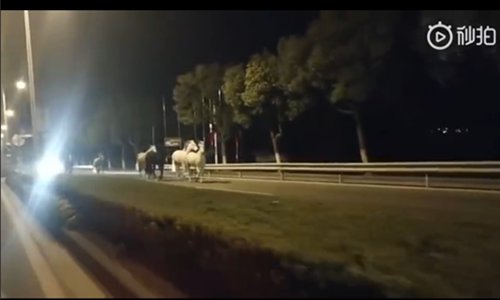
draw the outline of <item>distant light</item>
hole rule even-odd
[[[4,135],[5,134],[1,133],[1,137],[3,140],[4,136]]]
[[[3,124],[2,126],[1,124],[1,130],[3,131],[7,130],[7,125]]]
[[[56,156],[45,156],[37,165],[37,174],[44,179],[50,179],[55,176],[64,172],[64,166],[60,159]]]
[[[14,110],[8,109],[7,111],[6,109],[6,113],[5,111],[7,117],[13,117],[15,114]]]
[[[17,89],[22,90],[24,90],[26,87],[26,82],[25,82],[22,80],[18,80],[16,83],[16,85]]]
[[[461,133],[462,132],[460,128],[456,129],[455,130],[456,133]]]

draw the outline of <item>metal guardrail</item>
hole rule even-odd
[[[384,179],[384,184],[391,182],[398,185],[405,184],[387,177],[392,175],[393,179],[398,176],[404,176],[415,175],[421,178],[421,184],[425,187],[430,187],[430,177],[446,176],[453,177],[459,177],[463,179],[479,177],[486,178],[488,188],[496,189],[500,188],[500,161],[484,161],[482,162],[404,162],[382,163],[285,163],[278,164],[274,163],[223,164],[207,164],[205,169],[209,176],[213,173],[219,173],[223,172],[230,173],[237,172],[236,177],[243,177],[243,173],[247,173],[264,172],[278,175],[280,180],[286,180],[286,174],[291,175],[308,175],[319,180],[324,180],[326,175],[333,175],[336,183],[346,183],[344,179],[346,175],[374,175],[376,174],[386,176]],[[498,178],[498,183],[495,178],[493,185],[491,182],[491,177]]]
[[[396,173],[405,174],[435,174],[439,173],[444,174],[500,174],[500,162],[418,162],[414,163],[402,162],[396,162],[394,163],[298,163],[283,163],[279,164],[273,163],[224,164],[207,164],[205,168],[208,171],[234,171],[243,172],[247,171],[284,172],[327,173],[331,173],[335,174],[342,173],[381,173],[392,174]]]
[[[456,183],[451,184],[459,185],[474,181],[483,181],[488,188],[500,189],[500,161],[483,161],[477,162],[472,161],[468,162],[399,162],[377,163],[283,163],[279,164],[271,163],[207,164],[204,171],[208,176],[217,175],[227,175],[235,177],[247,177],[269,178],[269,174],[276,179],[284,180],[291,179],[298,180],[333,181],[337,183],[347,183],[348,176],[367,177],[377,185],[377,180],[382,184],[405,184],[402,179],[413,176],[418,185],[430,187],[430,180],[440,177],[447,177],[450,181],[460,179],[465,183]],[[91,164],[84,166],[75,166],[74,169],[87,170],[92,170]],[[165,170],[170,171],[172,166],[166,163]],[[385,178],[380,179],[375,174]]]
[[[386,167],[403,167],[407,168],[424,167],[437,167],[441,168],[446,167],[487,167],[500,168],[500,161],[481,161],[477,162],[473,161],[465,162],[387,162],[365,163],[305,163],[279,163],[281,164],[273,163],[242,163],[220,164],[207,164],[207,167],[228,168],[236,168],[240,167],[244,168],[252,166],[253,167],[308,167],[312,168],[327,167],[348,167],[363,168]]]
[[[500,161],[482,161],[478,162],[399,162],[377,163],[279,163],[250,163],[208,164],[204,167],[206,171],[238,171],[243,172],[247,171],[284,172],[333,173],[399,173],[404,174],[413,173],[417,174],[428,173],[459,174],[463,173],[472,174],[500,174]],[[93,165],[76,165],[73,169],[87,170],[91,170]],[[171,170],[171,165],[166,163],[165,170]]]

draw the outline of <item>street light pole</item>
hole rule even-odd
[[[4,88],[3,90],[3,86],[1,91],[2,95],[2,113],[4,121],[5,131],[5,145],[6,145],[9,138],[9,134],[8,132],[9,128],[8,127],[8,123],[7,118],[8,120],[6,105],[6,98]]]
[[[204,142],[206,141],[206,137],[205,132],[206,132],[205,121],[205,98],[206,97],[202,96],[202,132],[203,130],[202,137]]]
[[[162,100],[163,116],[164,135],[164,143],[167,136],[167,132],[166,115],[165,98],[163,95]]]
[[[152,126],[152,145],[155,145],[155,126]]]
[[[28,76],[29,84],[28,84],[30,100],[30,110],[32,122],[32,131],[34,151],[35,155],[38,154],[40,144],[38,131],[39,129],[37,110],[36,106],[35,89],[34,79],[33,60],[31,39],[30,22],[29,17],[29,13],[26,9],[24,11],[25,32],[26,42],[27,58],[28,68]]]
[[[177,124],[178,138],[180,138],[181,140],[182,143],[181,131],[181,126],[179,118],[178,113],[176,113]]]

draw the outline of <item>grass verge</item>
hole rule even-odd
[[[500,204],[492,201],[478,201],[476,209],[434,209],[430,207],[381,206],[367,198],[365,203],[352,203],[288,197],[271,197],[206,190],[199,190],[149,182],[132,178],[114,177],[74,176],[59,178],[61,191],[75,212],[78,222],[116,242],[124,245],[132,255],[142,260],[160,273],[169,270],[168,276],[195,296],[386,296],[467,296],[490,297],[500,294],[496,281],[500,276],[499,265],[500,241],[497,235],[500,230]]]

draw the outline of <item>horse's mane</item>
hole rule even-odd
[[[193,141],[195,140],[189,140],[184,143],[184,147],[183,150],[186,151],[188,146],[188,144],[192,142],[196,147],[196,149],[192,149],[192,152],[197,153],[199,150],[199,145],[195,142]]]
[[[152,145],[144,152],[147,153],[154,151],[153,148],[157,149],[155,145]]]

